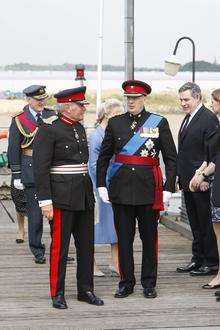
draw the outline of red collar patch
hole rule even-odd
[[[64,123],[68,125],[72,125],[76,123],[76,121],[72,120],[69,118],[63,115],[61,115],[60,118],[60,120]]]

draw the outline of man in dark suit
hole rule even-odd
[[[209,275],[216,272],[218,268],[218,255],[216,241],[211,221],[210,194],[209,190],[204,192],[200,191],[191,192],[189,188],[189,184],[196,171],[206,159],[205,148],[205,142],[206,138],[218,125],[218,120],[215,114],[206,108],[202,103],[202,99],[200,87],[194,83],[189,82],[183,85],[179,90],[179,96],[182,108],[186,115],[180,128],[178,139],[178,161],[177,169],[178,181],[184,195],[187,213],[193,236],[192,251],[192,259],[186,266],[178,267],[176,272],[184,273],[190,272],[190,275],[196,276],[203,275]]]
[[[86,103],[85,96],[86,86],[62,91],[54,95],[59,105],[60,116],[56,118],[50,118],[42,124],[39,130],[34,143],[34,174],[39,202],[43,215],[50,220],[51,230],[50,271],[50,285],[52,302],[53,308],[66,309],[67,305],[64,297],[65,289],[66,260],[68,252],[71,233],[74,236],[77,256],[77,280],[78,300],[99,306],[104,305],[103,301],[94,294],[93,289],[94,242],[94,199],[92,183],[88,173],[88,148],[86,135],[84,127],[80,123],[83,119]]]
[[[157,269],[157,227],[159,212],[164,207],[163,202],[167,205],[168,200],[175,188],[176,162],[176,150],[168,123],[165,118],[146,111],[144,105],[145,99],[151,91],[151,87],[143,81],[130,80],[123,83],[124,94],[127,99],[127,113],[109,119],[97,164],[97,185],[100,196],[104,202],[112,202],[114,217],[114,222],[118,238],[119,252],[119,263],[120,277],[119,288],[115,294],[115,298],[123,298],[132,293],[135,285],[133,250],[133,245],[137,218],[143,248],[142,255],[141,283],[143,287],[144,298],[154,298],[158,295],[156,291]],[[159,155],[161,151],[166,169],[166,180],[164,185],[159,164]],[[114,159],[110,166],[110,171],[108,175],[110,182],[106,184],[106,174],[112,155]]]
[[[25,189],[25,193],[27,202],[28,230],[29,245],[35,259],[35,263],[40,264],[44,264],[46,260],[44,256],[45,252],[45,247],[41,240],[42,240],[43,227],[42,214],[37,201],[34,178],[33,175],[33,162],[32,157],[33,151],[32,149],[35,136],[38,130],[38,126],[42,123],[43,119],[54,115],[54,111],[45,108],[45,101],[48,96],[45,90],[45,86],[37,85],[32,85],[23,90],[23,92],[26,96],[28,104],[24,107],[23,111],[16,115],[12,120],[9,132],[9,139],[8,154],[9,162],[12,173],[12,183],[14,187],[21,190]]]

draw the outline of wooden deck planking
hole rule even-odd
[[[34,265],[33,258],[28,249],[27,241],[20,245],[15,244],[16,230],[16,225],[9,220],[1,206],[0,211],[0,297],[0,329],[186,329],[220,329],[220,304],[216,303],[213,290],[202,290],[201,285],[209,281],[210,277],[191,277],[187,274],[177,274],[175,270],[178,264],[187,262],[191,255],[191,242],[161,225],[159,229],[159,253],[158,298],[150,300],[144,299],[140,283],[141,243],[137,232],[135,243],[135,270],[137,283],[134,294],[124,299],[114,299],[113,295],[117,287],[118,277],[111,277],[108,269],[109,253],[109,246],[96,247],[96,259],[101,268],[106,274],[106,278],[95,278],[95,292],[105,300],[105,306],[99,307],[76,301],[75,263],[68,265],[66,283],[66,297],[69,309],[62,311],[53,309],[50,302],[49,293],[48,271],[49,245],[50,238],[49,231],[49,226],[45,223],[44,238],[47,250],[47,265]],[[12,213],[13,208],[10,202],[3,202],[9,207]],[[74,255],[73,242],[69,254]]]

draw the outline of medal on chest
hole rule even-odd
[[[131,130],[134,130],[137,125],[137,121],[134,120],[130,126]]]
[[[149,139],[145,142],[144,147],[141,151],[140,154],[142,157],[153,157],[153,159],[156,155],[156,153],[155,146],[153,140]]]
[[[74,135],[77,141],[78,139],[79,141],[79,135],[75,128],[73,129],[74,131]]]
[[[159,131],[158,127],[154,128],[150,127],[150,128],[141,127],[140,131],[140,135],[141,137],[154,138],[158,138],[159,136]]]

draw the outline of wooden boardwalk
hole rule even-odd
[[[105,300],[105,304],[102,308],[76,301],[75,263],[68,265],[66,283],[66,297],[69,308],[65,310],[52,309],[49,296],[48,273],[49,227],[45,222],[44,239],[47,249],[47,265],[35,265],[28,249],[27,238],[24,244],[16,245],[15,240],[17,227],[7,216],[1,205],[0,208],[0,329],[110,329],[220,329],[220,303],[216,303],[212,290],[204,290],[200,287],[208,281],[210,277],[200,278],[175,273],[177,265],[187,262],[190,258],[191,242],[161,225],[159,229],[159,247],[160,251],[159,258],[158,298],[150,300],[143,298],[140,283],[141,246],[138,234],[135,243],[135,258],[137,283],[134,294],[124,299],[115,299],[113,295],[116,289],[118,278],[110,276],[108,269],[109,253],[109,246],[99,247],[96,254],[97,262],[106,274],[105,278],[95,278],[96,293]],[[6,206],[13,210],[11,202],[3,201]],[[70,255],[74,255],[74,249],[72,245]]]

